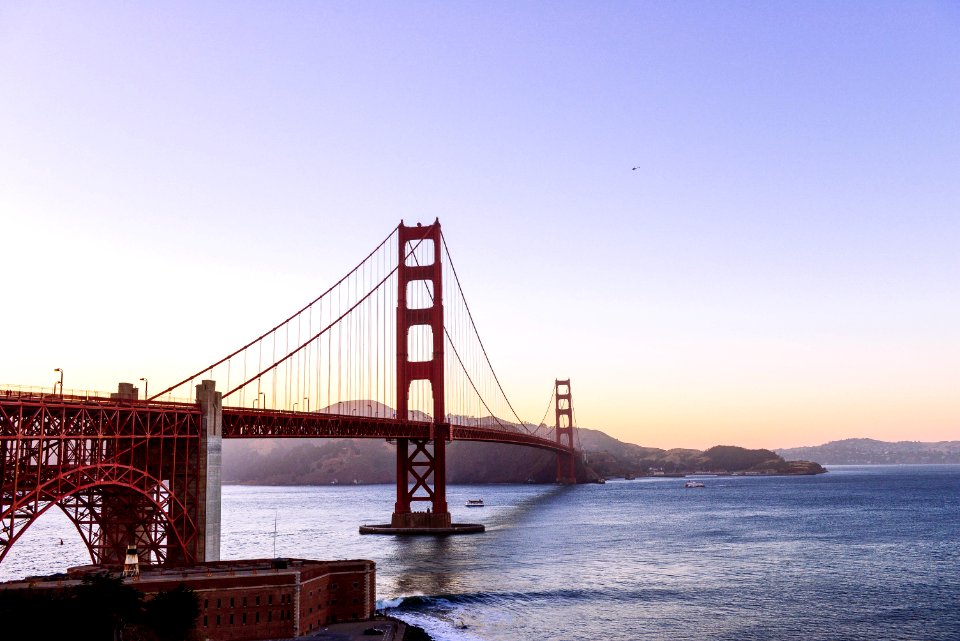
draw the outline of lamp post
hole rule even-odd
[[[309,397],[304,397],[303,399],[305,404],[306,412],[310,412],[310,401]]]
[[[295,403],[293,403],[292,410],[293,412],[297,412],[296,411],[298,404],[296,401]]]
[[[144,398],[145,400],[149,399],[148,386],[148,382],[147,378],[143,377],[142,376],[139,380],[144,382]]]
[[[57,371],[60,375],[59,381],[60,391],[60,396],[62,399],[64,394],[63,387],[63,368],[55,368],[53,372],[57,373]],[[56,384],[54,392],[56,394]]]
[[[265,392],[258,392],[258,400],[261,396],[263,400],[260,406],[262,408],[260,409],[265,409],[266,403],[266,397]]]

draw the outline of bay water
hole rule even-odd
[[[911,639],[937,641],[960,641],[960,466],[832,466],[828,474],[811,477],[704,477],[704,489],[685,489],[683,478],[653,478],[575,486],[513,485],[449,486],[448,498],[455,521],[485,523],[486,533],[453,537],[359,536],[358,524],[388,522],[393,503],[392,485],[266,487],[226,486],[223,490],[222,558],[230,559],[281,556],[322,559],[363,558],[376,560],[378,604],[390,614],[424,627],[437,641],[594,640],[746,640],[791,639],[810,641]],[[25,533],[0,566],[0,581],[51,572],[90,562],[79,536],[63,515],[53,508]],[[484,508],[466,508],[469,498],[484,498]]]

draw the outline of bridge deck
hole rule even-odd
[[[392,418],[234,407],[223,407],[223,438],[404,438],[425,439],[434,438],[434,424],[426,421],[405,421]],[[46,437],[92,436],[89,419],[81,425],[70,419],[80,415],[116,413],[119,420],[107,431],[116,436],[116,430],[136,429],[140,426],[159,424],[153,419],[172,413],[201,413],[197,403],[111,399],[105,396],[65,395],[0,389],[0,439],[17,438],[15,423],[22,423],[23,412],[30,414],[40,410],[60,417],[53,433],[47,432]],[[554,440],[508,428],[451,424],[452,440],[493,442],[527,446],[559,452],[569,452]],[[31,430],[31,436],[37,436],[36,430]]]

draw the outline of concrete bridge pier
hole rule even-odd
[[[85,536],[95,563],[106,566],[123,566],[129,545],[137,548],[141,562],[178,565],[220,560],[221,509],[222,399],[213,380],[204,380],[196,388],[196,400],[200,410],[199,422],[195,417],[179,426],[181,438],[169,439],[144,437],[131,443],[107,438],[102,446],[104,460],[121,464],[127,475],[142,473],[142,478],[132,482],[121,475],[122,482],[109,482],[74,492],[59,501],[79,526],[92,522],[91,534]],[[129,383],[120,383],[116,393],[111,394],[112,400],[135,407],[139,399],[138,389]],[[147,417],[151,408],[142,408]]]
[[[220,561],[222,460],[222,393],[215,390],[215,380],[203,380],[196,388],[196,397],[201,410],[201,423],[200,448],[198,466],[198,485],[197,518],[198,532],[197,561]]]

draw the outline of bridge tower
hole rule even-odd
[[[410,385],[419,379],[430,382],[433,401],[433,421],[431,437],[426,439],[397,438],[397,499],[391,522],[391,528],[451,528],[451,519],[446,501],[445,456],[446,444],[452,433],[446,418],[444,399],[444,327],[441,252],[441,228],[438,220],[430,225],[407,226],[401,223],[398,229],[399,250],[397,324],[397,419],[410,421],[409,400]],[[409,347],[410,330],[418,326],[429,326],[432,336],[432,357],[428,360],[410,360]],[[412,309],[407,286],[419,283],[431,291],[431,306]],[[420,265],[412,252],[418,247],[417,255],[432,254],[432,263]],[[415,503],[427,503],[428,511],[413,511]]]
[[[569,484],[576,483],[574,451],[573,421],[572,398],[570,380],[555,380],[555,400],[556,440],[559,445],[570,450],[566,453],[559,453],[557,459],[557,472],[556,479],[558,483]]]

